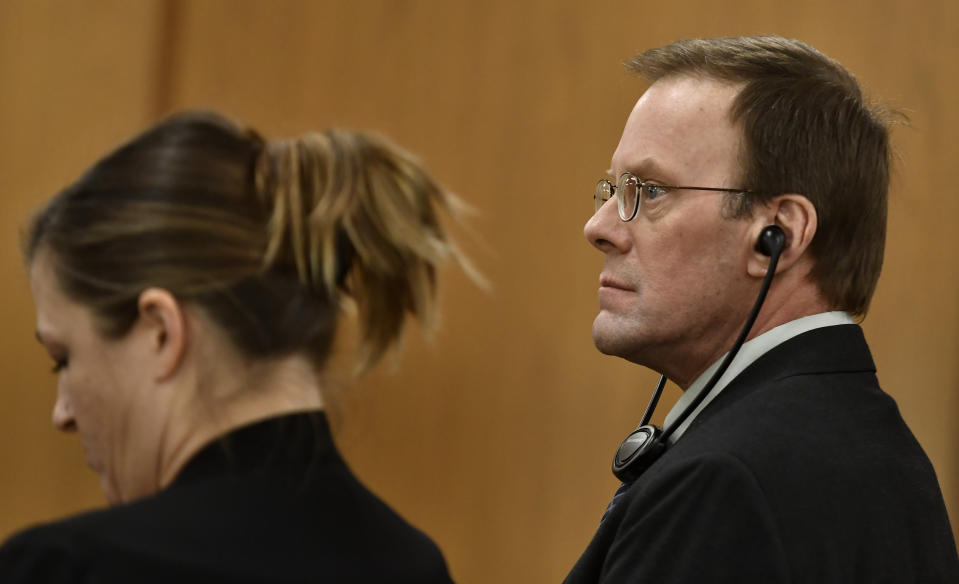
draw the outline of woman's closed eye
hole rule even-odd
[[[52,372],[56,374],[60,372],[67,367],[68,363],[68,358],[62,358],[58,359],[54,358],[54,365],[52,368]]]

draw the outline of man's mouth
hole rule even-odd
[[[627,284],[609,275],[604,274],[600,276],[599,282],[601,288],[624,290],[629,291],[634,289]]]

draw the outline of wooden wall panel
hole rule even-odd
[[[771,33],[802,38],[850,67],[869,91],[908,111],[914,127],[897,129],[894,138],[902,154],[892,202],[887,262],[866,327],[884,383],[934,461],[954,517],[959,516],[959,263],[956,230],[959,15],[953,1],[481,2],[375,0],[162,2],[163,10],[126,7],[90,11],[133,23],[117,33],[136,49],[122,55],[104,50],[107,62],[121,61],[139,74],[123,80],[112,109],[66,110],[59,124],[114,124],[99,137],[137,130],[150,107],[166,110],[208,106],[239,117],[275,137],[331,125],[378,129],[420,155],[436,175],[479,210],[469,222],[465,245],[494,284],[489,294],[479,291],[454,270],[443,274],[444,328],[430,342],[411,336],[400,359],[356,384],[340,374],[330,378],[337,397],[337,438],[358,475],[431,535],[446,552],[456,579],[462,582],[558,582],[588,542],[615,484],[608,470],[610,454],[639,417],[656,378],[644,369],[597,354],[589,335],[601,258],[581,237],[593,185],[605,169],[630,107],[643,89],[619,64],[637,51],[683,37]],[[29,301],[19,293],[4,305],[17,326],[0,343],[42,364],[29,344]],[[20,409],[1,426],[6,444],[45,436]],[[31,472],[18,471],[19,497],[55,475],[69,454]],[[71,78],[73,57],[59,44],[44,65],[52,79]],[[61,144],[56,164],[88,161],[89,147]],[[0,53],[0,83],[10,68],[24,66],[25,54]],[[69,503],[41,495],[34,507],[43,516]],[[30,24],[43,39],[53,20],[35,14]],[[32,205],[57,185],[42,184],[23,196]],[[19,357],[3,369],[34,383]],[[19,116],[31,103],[0,107],[0,116]],[[20,153],[20,165],[49,161],[35,151]],[[47,441],[21,460],[52,457]],[[156,56],[142,38],[159,39],[166,49]],[[94,75],[81,91],[101,91]],[[678,395],[673,388],[658,418]],[[0,40],[8,21],[0,11]]]
[[[83,3],[42,0],[3,0],[0,4],[0,230],[6,237],[0,248],[0,270],[7,282],[0,293],[0,319],[6,326],[0,341],[0,370],[5,378],[0,397],[0,538],[29,523],[103,503],[98,482],[85,466],[78,439],[54,433],[50,420],[56,380],[49,372],[52,363],[34,339],[35,319],[17,238],[31,211],[77,176],[94,160],[151,119],[155,89],[155,24],[159,4],[149,1],[129,3],[120,0]]]

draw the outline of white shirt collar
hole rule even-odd
[[[684,422],[669,436],[669,444],[674,443],[685,431],[696,417],[729,383],[758,358],[780,344],[802,333],[818,328],[854,323],[852,317],[844,311],[833,311],[803,317],[778,326],[746,342],[708,396]],[[693,401],[719,367],[725,355],[724,354],[702,373],[682,395],[668,414],[663,424],[668,429],[689,403]]]

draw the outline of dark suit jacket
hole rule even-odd
[[[154,496],[128,504],[86,514],[22,532],[0,548],[0,583],[13,584],[30,582],[55,583],[259,583],[360,582],[449,583],[450,579],[442,554],[428,537],[407,523],[356,480],[337,453],[324,418],[320,413],[281,417],[244,428],[207,447],[189,463],[171,486]]]
[[[878,387],[875,368],[860,328],[854,324],[815,329],[780,344],[748,367],[698,416],[685,434],[626,491],[609,513],[566,581],[570,584],[644,582],[660,584],[685,582],[840,583],[959,583],[959,559],[934,470],[891,399]]]

